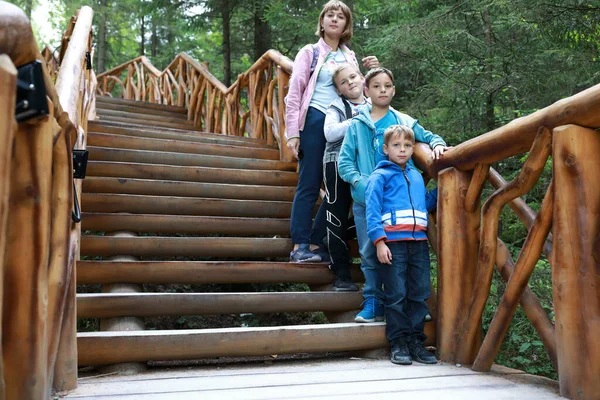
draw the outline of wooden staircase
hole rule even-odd
[[[88,136],[89,163],[83,187],[81,260],[77,265],[77,282],[89,284],[178,284],[303,283],[311,286],[311,292],[185,293],[98,293],[77,295],[77,314],[79,318],[107,318],[322,311],[333,324],[188,330],[83,332],[78,334],[79,365],[94,365],[155,360],[194,359],[211,357],[268,355],[290,353],[351,351],[387,347],[384,324],[356,324],[351,321],[362,300],[361,292],[343,293],[329,291],[333,276],[326,264],[292,264],[286,261],[292,246],[289,236],[289,218],[297,177],[295,163],[279,161],[279,149],[263,140],[199,132],[188,119],[184,108],[99,96],[97,100],[98,120],[89,123]],[[131,261],[110,261],[113,256],[128,256]],[[361,281],[361,271],[356,266],[353,272],[356,280]]]

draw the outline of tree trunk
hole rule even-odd
[[[257,60],[272,47],[271,31],[268,23],[264,17],[264,2],[257,0],[254,3],[254,60]]]
[[[107,28],[106,24],[107,0],[100,0],[99,6],[98,19],[98,33],[97,64],[97,74],[101,73],[105,71],[106,60],[107,56],[106,28]]]
[[[230,16],[231,18],[230,0],[221,0],[221,15],[223,20],[222,29],[223,43],[222,41],[223,61],[223,81],[225,86],[229,87],[231,83],[231,57],[230,34]]]
[[[157,56],[157,45],[158,41],[157,30],[158,18],[156,14],[157,13],[153,13],[151,23],[152,21],[152,26],[151,47],[151,57],[153,57],[153,62],[155,62],[154,58]]]
[[[486,7],[482,12],[482,18],[486,50],[486,59],[484,62],[484,69],[487,80],[491,83],[493,72],[492,62],[493,52],[492,48],[494,40],[492,32],[492,25],[489,11]],[[486,103],[485,122],[487,131],[492,131],[495,127],[494,98],[495,89],[489,88],[486,97]]]
[[[25,12],[28,18],[31,20],[32,11],[33,7],[33,0],[26,0],[25,3]]]
[[[142,14],[140,18],[140,55],[145,55],[145,18],[142,10]]]

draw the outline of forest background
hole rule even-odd
[[[419,119],[422,125],[445,138],[449,144],[455,145],[505,124],[600,82],[600,0],[351,0],[346,2],[354,11],[354,37],[350,45],[359,57],[375,54],[384,66],[392,70],[396,78],[396,96],[392,106]],[[67,20],[82,5],[90,5],[94,11],[95,70],[99,73],[141,55],[146,55],[157,68],[162,69],[180,52],[185,52],[200,61],[209,61],[211,72],[228,86],[268,49],[275,49],[291,59],[304,44],[315,42],[318,16],[324,0],[47,0],[42,1],[50,13],[43,21],[44,26],[34,24],[34,30],[65,29]],[[553,378],[557,376],[539,338],[519,307],[496,362]],[[542,256],[530,281],[530,286],[554,321],[550,262]],[[506,208],[501,217],[500,236],[510,249],[515,260],[528,232],[514,214]],[[550,160],[540,182],[524,199],[537,212],[551,177]],[[503,280],[495,276],[483,323],[486,330],[504,289]],[[502,161],[493,166],[508,180],[516,176],[524,160],[522,156]],[[31,15],[42,0],[18,0],[14,2]],[[39,39],[40,46],[57,47],[59,36],[55,43],[46,43]],[[487,198],[493,189],[487,186],[483,197]]]

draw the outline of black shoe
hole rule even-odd
[[[421,341],[417,339],[414,339],[409,341],[408,345],[408,349],[410,353],[410,357],[415,361],[425,364],[436,364],[437,360],[435,356],[425,349]]]
[[[409,349],[405,340],[398,340],[392,344],[391,351],[390,359],[392,363],[402,365],[412,365],[411,355]]]
[[[333,285],[333,291],[358,291],[358,287],[350,280],[346,280],[336,277],[335,277]]]

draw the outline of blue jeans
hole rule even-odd
[[[321,203],[313,224],[314,207],[318,199],[323,177],[323,159],[326,141],[324,134],[324,124],[325,114],[310,106],[306,118],[304,128],[300,135],[299,156],[299,174],[297,186],[292,206],[290,221],[290,231],[293,244],[312,244],[321,245],[326,234],[325,221],[325,202]]]
[[[376,248],[369,238],[368,235],[366,219],[366,207],[354,201],[353,208],[354,219],[356,227],[356,231],[361,259],[361,269],[365,278],[365,284],[363,288],[363,298],[374,297],[381,303],[383,303],[384,295],[382,288],[382,282],[377,267],[379,263],[377,257]]]
[[[385,302],[386,332],[387,340],[392,343],[400,338],[416,337],[423,343],[425,339],[424,329],[425,317],[428,312],[428,306],[426,302],[430,295],[430,267],[429,250],[427,241],[401,241],[386,243],[392,254],[392,264],[386,264],[378,263],[378,267],[385,290]]]

